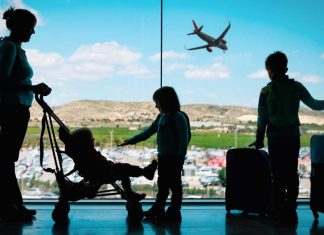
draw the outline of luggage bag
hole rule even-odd
[[[324,213],[324,135],[313,135],[310,142],[311,154],[311,188],[310,203],[310,207],[313,213],[315,220],[318,220],[319,216],[318,212]]]
[[[225,194],[226,210],[228,213],[232,210],[241,210],[245,213],[257,213],[262,216],[264,216],[271,210],[272,188],[272,183],[271,168],[268,153],[264,151],[251,148],[236,148],[228,150],[226,158],[227,169],[226,170],[226,190]]]

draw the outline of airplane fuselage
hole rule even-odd
[[[217,40],[214,38],[210,36],[209,35],[202,32],[196,32],[197,35],[203,40],[207,42],[210,47],[217,47],[223,50],[227,50],[228,49],[226,43],[227,42],[222,39],[223,40]]]

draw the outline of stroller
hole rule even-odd
[[[88,198],[90,199],[98,196],[119,195],[126,200],[126,208],[128,212],[128,216],[127,218],[129,222],[139,222],[143,217],[143,212],[141,204],[136,201],[130,200],[130,196],[114,181],[108,182],[114,189],[99,191],[100,187],[104,184],[101,182],[95,182],[84,179],[78,182],[73,182],[67,177],[77,171],[75,168],[66,174],[63,169],[63,159],[62,154],[69,154],[59,149],[53,124],[53,118],[63,131],[65,136],[71,135],[70,131],[60,119],[55,115],[53,111],[44,100],[43,96],[36,94],[36,102],[42,107],[43,111],[42,126],[40,138],[40,164],[45,172],[49,172],[54,174],[57,182],[60,194],[58,201],[52,213],[52,219],[58,223],[64,223],[68,221],[68,214],[70,210],[69,201],[77,201],[81,199]],[[44,145],[43,138],[45,133],[45,129],[47,132],[55,164],[55,169],[43,167],[44,151]],[[59,138],[64,142],[64,138]]]

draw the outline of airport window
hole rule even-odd
[[[190,117],[191,137],[182,173],[183,193],[184,198],[224,198],[226,181],[226,154],[229,148],[246,147],[255,141],[258,100],[261,88],[270,81],[264,66],[265,57],[276,50],[283,50],[288,55],[288,75],[303,83],[315,98],[323,100],[323,60],[324,56],[322,15],[317,5],[302,7],[300,2],[294,11],[287,2],[280,2],[278,7],[252,1],[255,8],[247,7],[246,3],[234,1],[219,2],[208,0],[204,1],[164,0],[161,6],[161,1],[139,0],[107,1],[103,0],[83,1],[41,1],[23,0],[24,5],[36,14],[38,22],[30,42],[23,45],[34,72],[33,83],[46,82],[54,91],[43,99],[70,130],[88,126],[94,134],[96,149],[110,161],[130,163],[144,167],[157,157],[156,135],[138,144],[118,147],[120,143],[147,128],[159,114],[151,97],[161,85],[174,87],[179,97],[182,108]],[[40,127],[43,113],[41,107],[34,101],[31,111],[31,117],[20,157],[16,164],[16,174],[24,199],[57,198],[59,193],[54,174],[44,172],[40,165]],[[300,180],[299,197],[308,198],[310,194],[310,136],[324,132],[324,120],[323,113],[312,111],[301,104],[301,146],[298,163],[298,169]],[[157,173],[152,181],[142,177],[130,178],[134,191],[147,193],[147,198],[155,198],[157,191]],[[206,42],[193,33],[195,29],[215,38],[226,32],[221,45],[206,46]],[[46,133],[44,139],[44,167],[55,168],[52,151]],[[63,154],[63,169],[66,173],[74,168],[73,160]],[[76,183],[82,179],[76,172],[67,177]],[[3,35],[8,33],[2,23],[0,30]],[[111,185],[101,185],[102,190],[110,189]],[[64,144],[58,139],[59,147],[64,149]],[[7,5],[1,3],[1,10],[7,9]],[[59,128],[55,122],[55,132]],[[163,21],[161,25],[161,12]]]

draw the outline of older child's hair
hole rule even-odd
[[[35,25],[37,21],[36,17],[33,13],[28,10],[24,9],[15,9],[12,7],[8,8],[3,14],[3,19],[5,19],[7,28],[11,31],[16,30],[18,30],[22,28],[29,27]]]
[[[286,55],[282,52],[280,51],[276,51],[268,56],[265,61],[265,66],[269,68],[271,72],[272,72],[276,75],[282,75],[286,73],[287,71],[288,60]]]
[[[155,91],[153,95],[153,99],[154,101],[159,103],[162,112],[167,113],[177,112],[180,111],[180,103],[178,97],[174,88],[168,86],[164,86]]]

